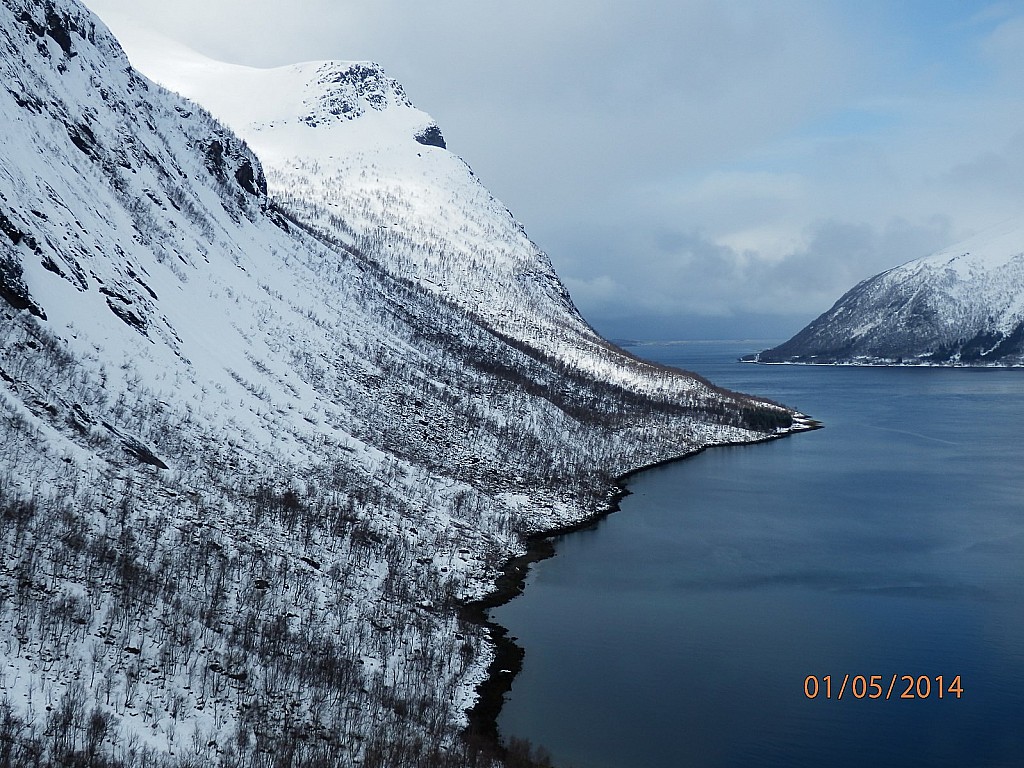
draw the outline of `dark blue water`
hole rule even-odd
[[[492,613],[526,649],[525,664],[498,723],[503,734],[520,736],[547,747],[559,765],[598,768],[746,766],[1024,766],[1024,371],[746,366],[732,360],[767,343],[691,343],[634,347],[641,356],[697,371],[725,387],[775,398],[825,422],[825,429],[766,444],[708,450],[697,457],[635,476],[621,510],[595,528],[558,539],[556,557],[533,566],[524,595]],[[894,674],[930,677],[929,698],[900,699],[908,684],[898,678],[890,700],[836,696],[846,675],[878,675],[886,692]],[[805,696],[806,676],[833,676],[832,698]],[[947,688],[957,675],[963,691],[959,698]],[[939,700],[935,676],[942,676],[946,694]]]

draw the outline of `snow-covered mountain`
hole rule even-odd
[[[309,64],[261,73],[201,62],[195,82],[220,84],[204,97],[244,134],[244,138],[199,106],[138,75],[105,25],[74,0],[0,0],[0,548],[0,751],[12,765],[492,765],[462,733],[495,654],[489,629],[465,619],[465,603],[489,594],[505,560],[526,550],[523,536],[584,520],[606,506],[615,478],[627,470],[720,443],[759,440],[801,429],[806,423],[789,409],[718,389],[692,376],[637,360],[599,338],[579,316],[546,259],[444,143],[440,131],[375,64]],[[223,92],[238,103],[217,106]]]
[[[1007,222],[932,255],[906,263],[861,282],[839,299],[834,306],[784,344],[750,357],[753,361],[768,362],[946,365],[1024,365],[1024,219]]]
[[[535,245],[507,208],[492,196],[462,159],[447,150],[441,131],[432,117],[413,106],[401,85],[372,62],[310,62],[272,69],[245,67],[212,60],[148,30],[133,30],[131,55],[137,67],[153,79],[203,105],[240,135],[258,154],[266,171],[271,197],[293,210],[307,226],[339,242],[373,254],[389,272],[402,275],[480,318],[488,326],[530,343],[534,347],[602,377],[619,377],[625,370],[605,363],[608,345],[581,319],[547,257]]]

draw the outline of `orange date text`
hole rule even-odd
[[[846,674],[842,677],[830,675],[809,675],[804,679],[803,692],[807,699],[829,699],[842,700],[844,696],[848,698],[873,700],[947,698],[960,699],[963,694],[961,674],[952,677],[901,674],[890,675],[856,675]]]

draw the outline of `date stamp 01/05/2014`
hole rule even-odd
[[[804,680],[804,696],[809,699],[817,698],[842,700],[845,696],[849,698],[878,700],[903,699],[919,700],[933,698],[960,699],[963,694],[961,674],[950,678],[940,675],[930,677],[926,675],[855,675],[845,674],[841,681],[838,676],[826,675],[822,676],[808,675]]]

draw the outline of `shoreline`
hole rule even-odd
[[[943,369],[1014,370],[1024,368],[1024,363],[975,363],[907,362],[885,361],[881,359],[823,361],[785,360],[772,361],[764,360],[753,360],[740,358],[737,362],[750,365],[781,366],[832,367],[894,368],[919,369]]]
[[[484,680],[477,687],[477,702],[467,711],[468,721],[464,734],[471,738],[483,738],[502,751],[497,721],[513,682],[521,670],[525,651],[510,634],[507,628],[489,618],[488,611],[511,601],[525,592],[525,582],[531,565],[554,556],[557,552],[554,540],[559,537],[597,526],[608,516],[620,510],[620,502],[631,493],[628,487],[629,480],[639,473],[689,459],[713,448],[757,445],[824,428],[823,423],[800,413],[794,413],[794,427],[786,432],[748,441],[732,441],[702,446],[684,454],[637,467],[614,478],[609,488],[607,505],[578,522],[525,536],[526,553],[506,560],[494,582],[494,590],[482,599],[460,604],[458,612],[461,619],[484,627],[496,649]]]

